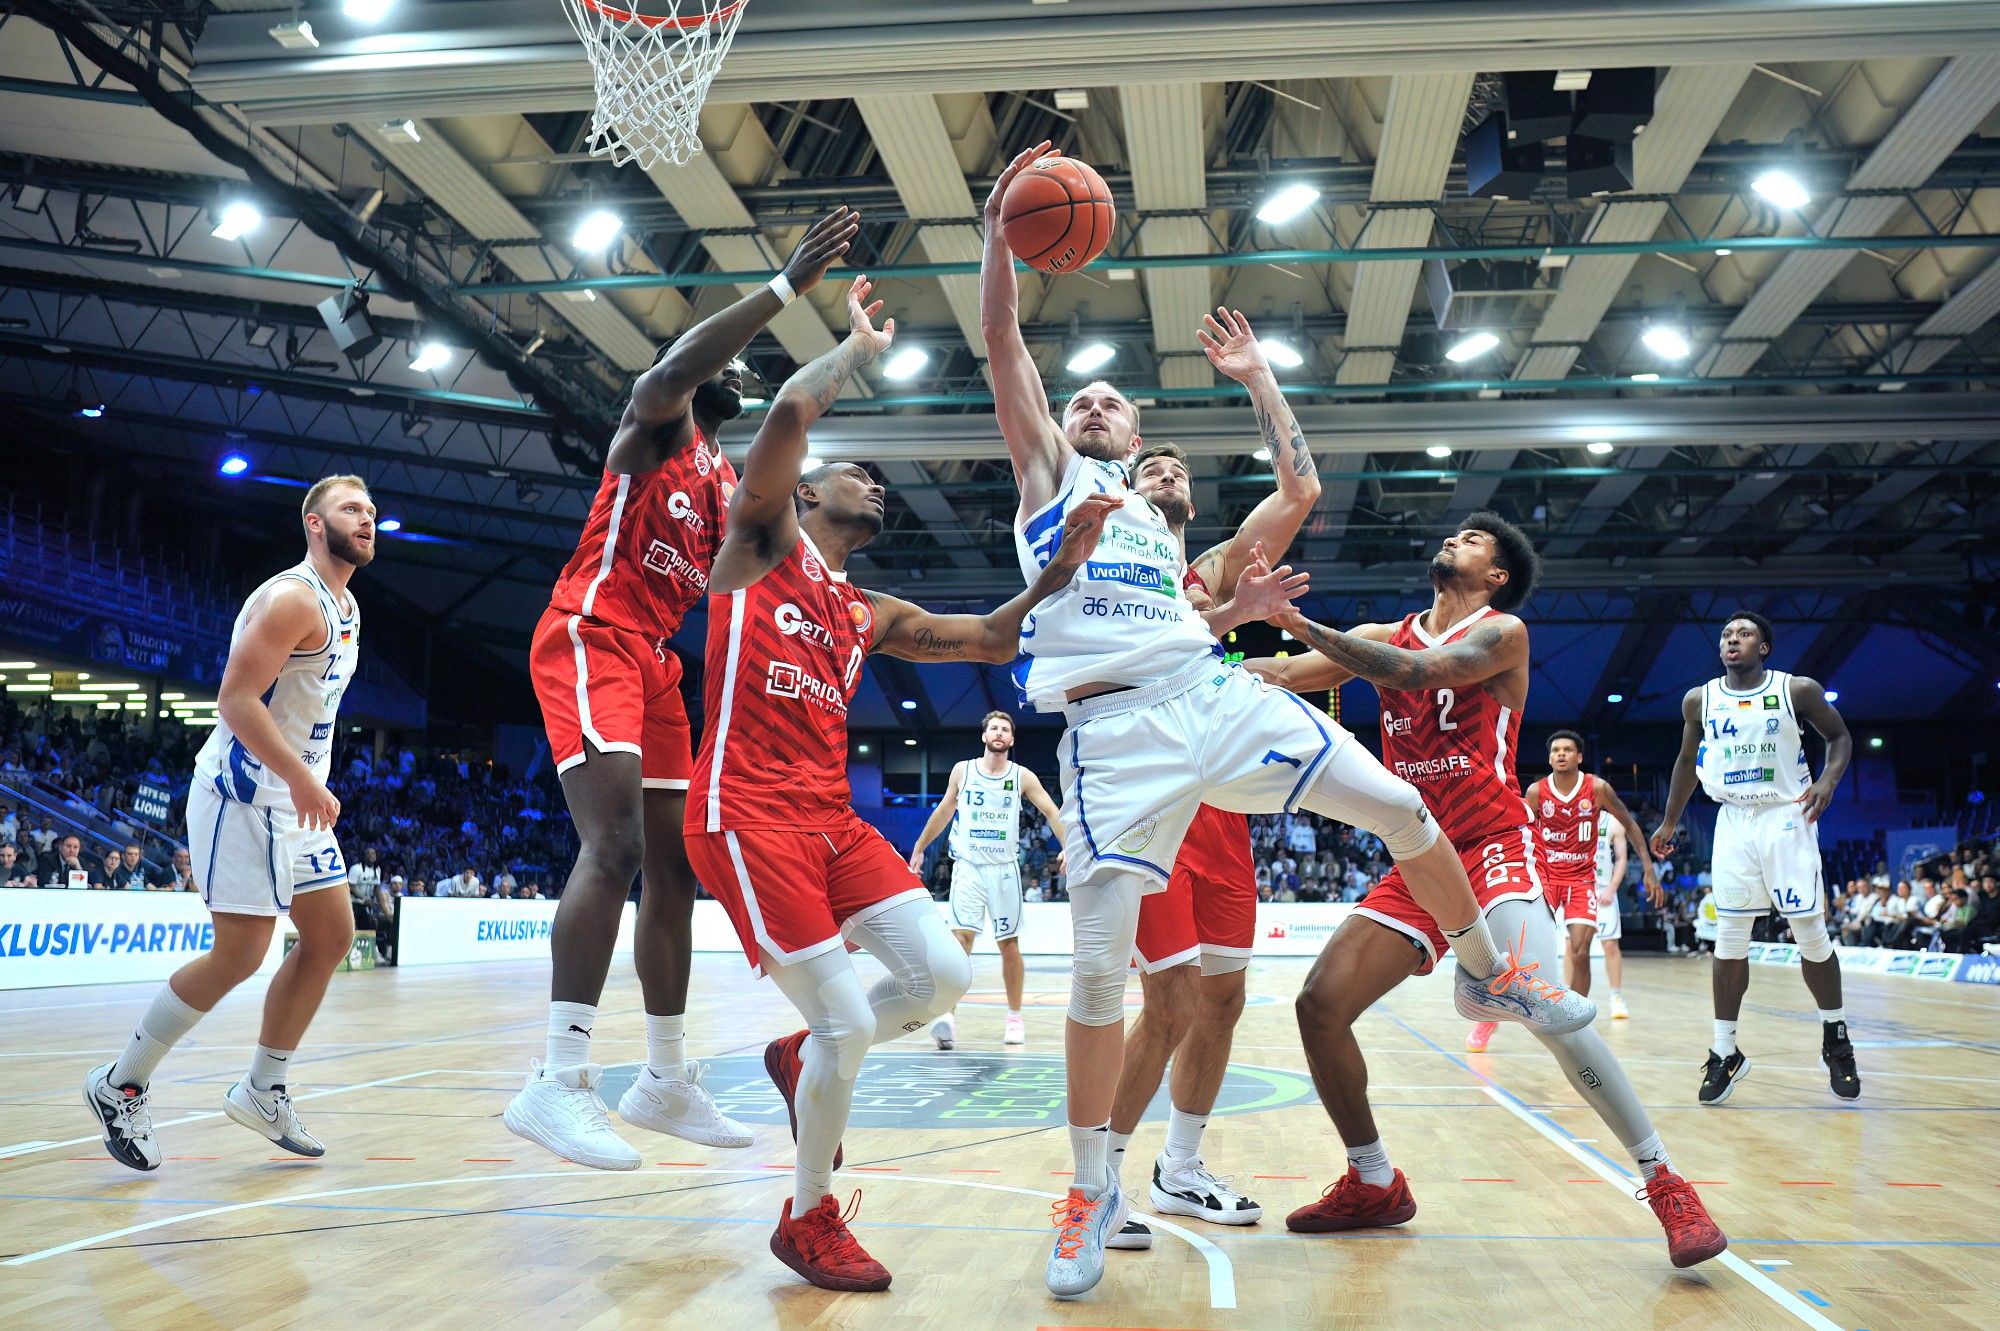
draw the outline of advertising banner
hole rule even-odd
[[[213,919],[199,896],[191,893],[76,892],[35,889],[0,889],[0,990],[54,986],[160,981],[209,948],[213,939]],[[281,959],[288,926],[282,919],[258,974],[274,970]]]

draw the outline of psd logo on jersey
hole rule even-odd
[[[701,514],[697,512],[689,496],[683,491],[676,490],[670,495],[667,506],[669,514],[697,533],[705,529],[705,521]]]
[[[831,649],[836,645],[833,634],[827,629],[804,615],[796,605],[786,601],[774,610],[774,621],[781,632],[789,636],[798,636]]]

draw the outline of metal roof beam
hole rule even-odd
[[[1215,243],[1202,213],[1207,209],[1207,132],[1204,122],[1205,85],[1198,82],[1128,84],[1118,88],[1123,133],[1137,208],[1147,211],[1174,211],[1184,215],[1151,217],[1138,228],[1137,242],[1142,255],[1204,253]],[[1215,383],[1214,369],[1200,352],[1195,333],[1210,306],[1210,275],[1199,269],[1151,269],[1144,274],[1146,301],[1151,315],[1152,343],[1161,384],[1176,388],[1202,388]]]

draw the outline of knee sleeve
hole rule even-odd
[[[1069,1016],[1081,1024],[1104,1027],[1122,1021],[1124,993],[1134,943],[1144,877],[1124,872],[1102,876],[1090,883],[1071,887],[1071,906],[1074,941],[1074,956]]]
[[[910,900],[849,926],[850,937],[880,960],[889,972],[868,994],[877,1021],[873,1028],[879,1040],[892,1039],[950,1010],[970,985],[970,960],[940,918],[935,904],[928,900]]]
[[[1800,950],[1801,956],[1815,963],[1825,961],[1833,955],[1834,950],[1823,915],[1814,914],[1784,917]],[[1747,950],[1742,955],[1747,956]]]
[[[837,1079],[848,1082],[856,1080],[875,1032],[875,1016],[868,997],[844,952],[835,950],[792,965],[767,965],[766,972],[800,1013],[808,1030],[808,1046],[831,1067]]]
[[[1413,785],[1391,774],[1359,743],[1347,742],[1324,763],[1300,805],[1313,811],[1372,833],[1382,840],[1394,859],[1401,860],[1425,853],[1436,843],[1441,833]]]
[[[1202,948],[1199,964],[1202,977],[1221,976],[1235,973],[1246,969],[1250,961],[1250,956],[1215,952]]]
[[[1752,915],[1735,915],[1718,913],[1714,956],[1720,960],[1743,960],[1748,958],[1748,946],[1751,939],[1756,917]],[[1822,924],[1821,937],[1824,942],[1824,929]]]

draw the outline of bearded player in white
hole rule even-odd
[[[949,909],[952,931],[968,954],[989,920],[1000,955],[1007,1009],[1002,1043],[1018,1047],[1026,1042],[1022,1010],[1025,970],[1019,944],[1023,897],[1019,861],[1020,811],[1024,799],[1041,810],[1058,845],[1065,838],[1058,808],[1037,776],[1009,758],[1016,740],[1011,715],[995,709],[982,718],[982,756],[954,764],[943,798],[926,822],[908,858],[912,871],[921,875],[925,851],[949,823],[949,847],[952,858]],[[956,1041],[955,1008],[939,1017],[931,1029],[939,1049],[952,1050]],[[1065,871],[1059,854],[1057,873]]]
[[[360,616],[347,583],[375,555],[376,511],[361,477],[337,474],[314,483],[302,502],[307,558],[263,583],[248,599],[235,621],[219,698],[219,721],[196,759],[187,806],[192,873],[215,920],[212,949],[176,972],[156,996],[118,1059],[91,1070],[82,1089],[113,1158],[134,1169],[156,1170],[162,1160],[150,1119],[148,1085],[161,1060],[221,999],[256,971],[269,949],[277,915],[289,913],[299,939],[269,982],[259,1040],[246,1075],[227,1091],[222,1108],[230,1118],[299,1156],[320,1157],[325,1148],[301,1126],[288,1091],[294,1054],[354,936],[345,862],[333,833],[341,803],[325,785],[340,699],[353,675],[360,641]]]
[[[1482,917],[1460,859],[1410,784],[1392,775],[1344,730],[1294,695],[1265,684],[1222,658],[1220,644],[1183,592],[1185,553],[1159,508],[1131,491],[1125,462],[1141,447],[1136,406],[1108,382],[1089,383],[1070,398],[1060,423],[1050,418],[1047,393],[1020,331],[1014,261],[1001,235],[1000,206],[1012,179],[1050,149],[1045,142],[1017,157],[1000,176],[986,205],[981,316],[997,410],[1020,495],[1015,538],[1025,578],[1035,580],[1055,553],[1068,512],[1094,493],[1131,496],[1107,518],[1101,544],[1068,586],[1041,604],[1021,633],[1029,701],[1065,712],[1068,727],[1059,746],[1075,951],[1065,1045],[1074,1184],[1058,1207],[1045,1282],[1057,1297],[1078,1297],[1103,1276],[1105,1239],[1119,1222],[1119,1178],[1109,1162],[1109,1119],[1123,1058],[1123,997],[1142,895],[1165,890],[1180,843],[1201,804],[1239,813],[1311,810],[1376,834],[1395,857],[1417,899],[1451,938],[1460,959],[1457,1005],[1468,1017],[1518,1021],[1552,1033],[1579,1029],[1596,1015],[1586,996],[1513,984]]]

